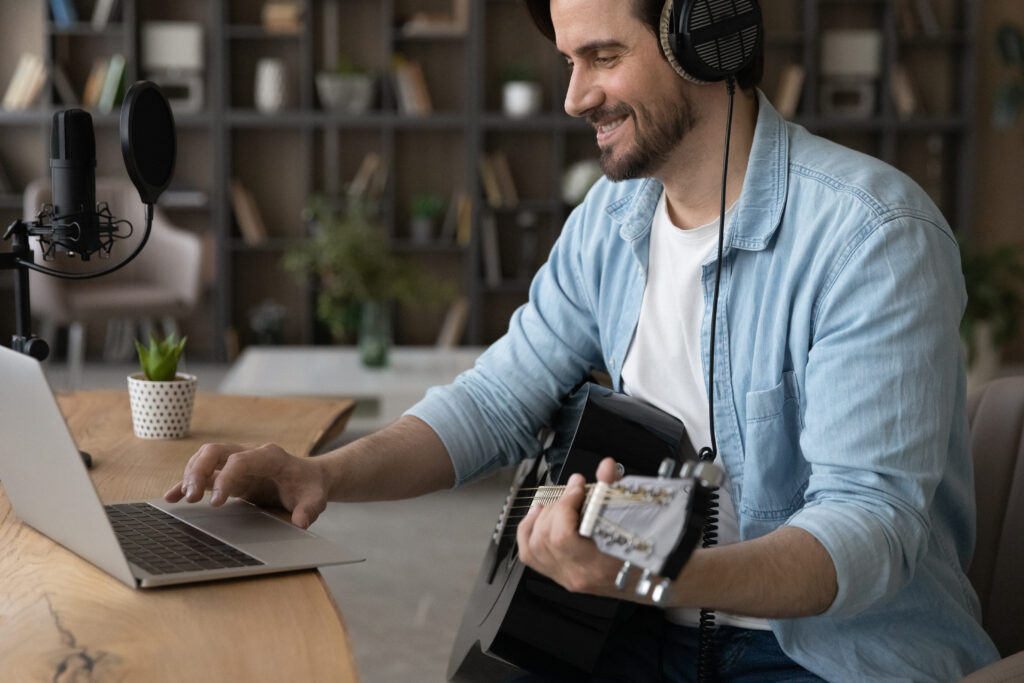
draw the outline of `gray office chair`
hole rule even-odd
[[[975,466],[975,486],[977,501],[977,545],[968,575],[980,598],[983,614],[983,626],[995,643],[1004,659],[965,678],[964,683],[990,683],[1004,681],[1024,680],[1024,376],[991,381],[969,397],[968,408],[971,427],[971,448]]]
[[[154,210],[152,231],[146,246],[133,261],[114,273],[90,280],[65,280],[33,272],[29,275],[32,313],[42,319],[41,335],[51,343],[57,327],[68,327],[68,346],[69,388],[80,387],[85,348],[85,325],[107,325],[108,341],[125,347],[123,336],[134,337],[136,324],[141,325],[144,337],[156,321],[162,321],[165,333],[176,331],[176,319],[190,312],[198,303],[201,292],[201,271],[202,249],[201,239],[195,234],[175,227],[158,208]],[[128,219],[134,227],[133,237],[115,245],[115,252],[110,261],[101,262],[95,257],[86,264],[75,258],[60,257],[58,264],[46,263],[67,272],[99,270],[104,264],[111,265],[131,252],[145,228],[144,207],[134,186],[125,178],[97,178],[96,183],[96,200],[107,202],[114,217]],[[31,182],[24,192],[24,214],[26,219],[34,219],[41,205],[50,201],[50,180],[46,178]],[[128,338],[127,349],[134,348]],[[37,261],[41,260],[37,249]]]

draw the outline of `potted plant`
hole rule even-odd
[[[177,367],[188,337],[177,340],[173,334],[159,342],[151,336],[148,348],[136,340],[141,371],[129,375],[128,380],[133,427],[137,437],[147,439],[175,439],[187,436],[189,429],[196,388],[196,375],[177,373]]]
[[[317,73],[315,79],[318,96],[323,107],[330,110],[355,115],[362,114],[369,110],[373,96],[374,78],[369,71],[350,58],[343,57],[338,60],[333,69]]]
[[[410,237],[412,242],[419,244],[427,244],[432,240],[434,232],[435,222],[445,208],[444,198],[435,193],[424,192],[416,194],[413,198],[410,210],[411,214]]]
[[[520,118],[534,115],[540,111],[542,103],[542,89],[537,77],[537,73],[533,65],[525,62],[514,62],[508,64],[501,69],[499,76],[502,83],[502,110],[505,115],[514,118]]]
[[[1015,71],[1011,76],[1001,83],[994,94],[993,109],[993,120],[997,128],[1008,129],[1016,122],[1024,105],[1024,43],[1024,33],[1018,25],[1011,23],[1005,23],[1000,26],[996,34],[996,47],[999,58],[1003,65]]]
[[[960,327],[960,334],[966,349],[968,368],[968,385],[973,389],[997,375],[1001,357],[1001,350],[1017,333],[1021,308],[1021,294],[1024,289],[1024,261],[1020,244],[1002,244],[988,250],[961,244],[961,256],[968,300]]]
[[[383,232],[366,204],[352,198],[340,214],[334,211],[323,197],[313,196],[306,205],[306,217],[313,227],[311,236],[301,244],[287,251],[282,265],[303,280],[314,278],[318,283],[316,314],[337,341],[357,332],[362,363],[370,367],[386,367],[391,340],[390,309],[395,302],[417,303],[444,295],[445,288],[429,285],[417,270],[391,253]]]

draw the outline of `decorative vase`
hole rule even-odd
[[[412,218],[410,225],[410,239],[415,244],[422,245],[429,244],[433,238],[434,221],[430,218],[425,216],[416,216]]]
[[[314,77],[318,96],[324,109],[354,115],[363,114],[369,110],[373,99],[375,82],[372,76],[364,74],[338,74],[326,72],[321,72]]]
[[[274,58],[262,58],[257,61],[255,78],[254,103],[257,110],[266,113],[273,113],[282,109],[285,101],[286,79],[284,61]]]
[[[197,379],[195,375],[178,373],[174,381],[147,381],[141,371],[128,376],[128,382],[133,428],[136,436],[145,439],[179,439],[188,435],[195,396]]]
[[[532,81],[509,81],[504,84],[502,91],[502,106],[504,114],[509,117],[518,118],[530,116],[539,112],[541,108],[542,92],[540,84]]]
[[[391,333],[390,307],[386,302],[376,301],[367,301],[362,304],[358,340],[361,361],[365,367],[382,368],[387,366],[389,350],[392,342]]]

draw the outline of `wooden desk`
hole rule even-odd
[[[0,681],[358,681],[342,617],[318,571],[143,591],[131,589],[19,521],[0,490]],[[187,460],[202,442],[258,443],[273,441],[295,454],[309,454],[316,444],[339,432],[352,409],[352,400],[264,398],[199,394],[196,401],[190,438],[177,441],[144,441],[133,436],[126,391],[81,392],[58,398],[79,447],[94,456],[93,480],[104,503],[159,497],[180,475]]]

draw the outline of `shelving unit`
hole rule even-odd
[[[288,312],[284,341],[294,344],[331,342],[313,317],[313,290],[280,269],[281,255],[308,233],[300,215],[308,197],[317,192],[342,202],[346,186],[370,151],[388,161],[388,180],[380,202],[380,221],[394,250],[456,287],[471,302],[463,343],[485,344],[503,334],[511,311],[526,300],[529,278],[554,242],[571,208],[561,201],[561,180],[569,164],[598,156],[590,127],[561,111],[567,80],[562,58],[532,26],[517,0],[471,0],[467,31],[456,35],[406,37],[398,27],[416,11],[451,13],[453,0],[303,0],[304,22],[298,34],[276,34],[261,27],[259,0],[181,0],[165,3],[119,0],[120,20],[99,32],[86,22],[59,29],[48,19],[48,2],[37,0],[0,10],[0,16],[23,28],[20,39],[0,49],[0,79],[8,78],[21,51],[40,52],[48,66],[60,64],[79,93],[95,55],[125,54],[128,79],[145,78],[140,62],[142,26],[150,20],[186,20],[203,26],[206,68],[203,111],[175,116],[180,141],[176,183],[201,190],[209,200],[190,207],[165,206],[174,221],[207,237],[211,274],[203,308],[183,323],[193,356],[227,359],[233,347],[231,329],[242,348],[255,340],[248,330],[248,311],[268,297],[284,304]],[[958,231],[970,230],[977,8],[972,0],[930,0],[942,25],[939,33],[904,37],[898,23],[899,0],[772,0],[763,4],[767,29],[765,90],[772,98],[783,65],[799,62],[807,72],[796,121],[815,131],[893,163],[927,188]],[[821,32],[833,27],[879,29],[884,40],[878,111],[862,119],[825,115],[819,106]],[[48,87],[39,107],[25,112],[0,112],[0,159],[19,187],[46,173],[51,112],[64,107]],[[469,244],[413,242],[407,229],[412,195],[427,190],[449,198],[462,191],[472,198],[472,228]],[[314,85],[315,73],[330,68],[342,54],[376,72],[380,88],[373,108],[363,115],[345,115],[321,108]],[[545,97],[541,114],[519,120],[502,115],[499,72],[512,62],[528,62],[537,70]],[[435,112],[420,117],[400,113],[389,76],[396,53],[422,64]],[[520,200],[515,206],[488,207],[478,168],[480,156],[500,150],[507,156]],[[284,60],[290,93],[286,106],[272,114],[254,107],[254,70],[263,56]],[[270,235],[265,244],[246,244],[235,224],[229,188],[235,176],[252,190]],[[398,344],[432,344],[445,311],[401,306],[395,310],[395,337]],[[905,63],[922,96],[930,94],[926,112],[904,120],[896,115],[888,80],[897,61]],[[95,115],[100,175],[122,173],[115,114]],[[481,231],[492,220],[497,234],[502,268],[500,281],[486,277]],[[0,217],[8,223],[21,213],[21,195],[0,195]],[[13,327],[12,314],[0,303],[0,336]],[[75,0],[79,16],[89,18],[94,0]]]

